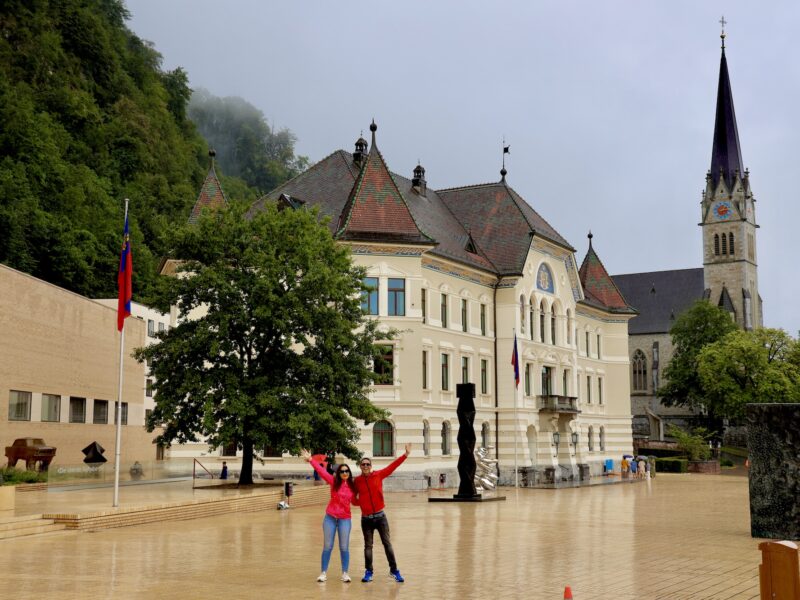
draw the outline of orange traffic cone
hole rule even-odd
[[[572,594],[571,587],[566,585],[563,598],[565,599],[563,600],[573,600],[573,596]]]

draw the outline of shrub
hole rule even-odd
[[[678,447],[687,455],[689,460],[696,461],[707,460],[711,455],[711,449],[708,444],[708,439],[712,437],[714,433],[710,433],[704,428],[697,428],[691,433],[673,425],[668,429],[668,434],[676,439]]]
[[[0,468],[0,480],[2,481],[2,485],[16,485],[24,483],[32,483],[47,482],[47,474],[34,471],[21,470],[11,467],[7,467],[5,468]]]
[[[726,458],[722,458],[720,461],[720,465],[723,467],[733,467],[734,465],[733,461],[730,459]]]
[[[688,473],[688,460],[684,458],[656,458],[656,468],[657,472]]]

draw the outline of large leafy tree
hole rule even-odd
[[[387,414],[371,404],[366,393],[376,377],[370,361],[382,351],[374,340],[392,338],[394,332],[379,332],[377,321],[364,317],[359,292],[363,290],[363,269],[353,266],[348,249],[336,243],[316,211],[268,208],[248,219],[239,204],[207,215],[194,226],[181,227],[172,237],[172,255],[183,260],[178,278],[164,278],[158,298],[159,307],[177,306],[180,325],[159,335],[161,343],[137,350],[139,360],[148,359],[156,380],[155,408],[147,423],[149,430],[163,423],[162,443],[186,442],[204,436],[211,447],[234,443],[244,452],[240,483],[252,483],[253,453],[267,445],[280,451],[298,452],[301,447],[327,448],[356,459],[359,431],[355,418],[371,423]]]
[[[728,312],[704,300],[699,300],[677,318],[670,332],[674,349],[672,357],[664,372],[667,383],[659,391],[661,402],[667,406],[684,406],[694,409],[708,409],[707,397],[698,370],[697,358],[700,352],[705,346],[721,339],[727,334],[738,329]]]
[[[697,368],[706,403],[710,411],[720,416],[731,418],[743,417],[746,403],[773,402],[800,402],[800,367],[797,363],[798,343],[781,329],[760,329],[752,331],[735,330],[721,339],[702,348],[697,357]]]

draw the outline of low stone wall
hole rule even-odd
[[[714,474],[720,474],[720,463],[716,460],[709,461],[689,461],[687,469],[689,473]]]
[[[117,509],[83,514],[70,514],[54,513],[42,515],[44,519],[51,519],[57,523],[64,524],[68,529],[89,530],[113,528],[157,522],[195,519],[240,512],[254,512],[266,510],[276,510],[277,505],[283,498],[283,489],[278,486],[267,491],[254,491],[248,494],[232,497],[212,498],[188,502]],[[295,508],[313,505],[324,505],[330,497],[329,486],[309,486],[297,486],[290,501],[291,506]]]
[[[748,445],[750,456],[749,488],[751,523],[751,536],[761,538],[800,540],[800,434],[800,404],[774,404],[747,404]]]

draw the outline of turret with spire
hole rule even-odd
[[[723,28],[721,34],[721,54],[710,170],[706,176],[706,184],[701,205],[701,225],[703,234],[705,297],[729,311],[739,326],[748,329],[761,326],[762,320],[757,274],[755,202],[750,186],[749,171],[743,168],[743,164],[725,48],[726,33],[724,27],[726,23],[723,17],[720,22]]]

